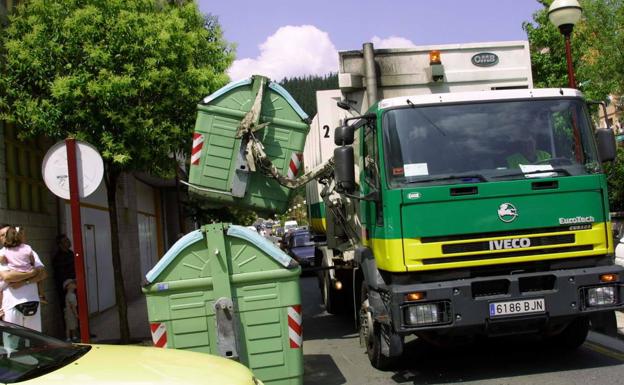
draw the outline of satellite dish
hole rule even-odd
[[[82,198],[86,197],[93,193],[99,186],[102,180],[104,170],[103,161],[97,150],[91,145],[85,142],[75,141],[78,185],[79,197]],[[51,147],[46,154],[42,163],[42,173],[45,185],[57,196],[64,199],[70,199],[69,178],[67,159],[66,141],[60,141]]]

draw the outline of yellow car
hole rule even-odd
[[[113,384],[143,384],[191,385],[198,384],[262,385],[261,381],[253,376],[250,370],[241,364],[231,360],[207,354],[171,349],[164,349],[152,347],[107,345],[87,345],[67,343],[26,328],[0,321],[0,331],[2,335],[0,354],[0,383],[84,385]]]

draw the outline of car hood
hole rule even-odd
[[[290,249],[291,253],[295,256],[299,258],[307,258],[314,257],[315,250],[314,246],[304,246],[300,247],[294,247]]]
[[[84,384],[96,385],[103,384],[147,384],[154,385],[211,384],[254,385],[251,372],[241,364],[227,359],[207,354],[178,350],[136,346],[92,345],[92,349],[79,359],[55,371],[21,383],[26,384],[61,384],[65,385]]]

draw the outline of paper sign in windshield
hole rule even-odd
[[[555,172],[550,172],[540,173],[536,171],[552,171],[553,167],[549,164],[541,165],[527,165],[519,164],[520,168],[527,178],[532,178],[553,177],[558,174]]]
[[[414,164],[404,164],[404,174],[406,177],[417,176],[429,175],[427,163],[416,163]]]

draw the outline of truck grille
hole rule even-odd
[[[554,227],[538,228],[510,231],[489,232],[472,234],[461,234],[449,236],[425,237],[421,238],[421,243],[434,243],[475,239],[483,238],[504,237],[526,235],[541,233],[564,232],[571,232],[575,230],[569,226],[558,226]]]
[[[501,253],[492,253],[460,256],[424,259],[422,263],[426,265],[433,264],[438,264],[460,262],[480,260],[516,257],[523,256],[528,256],[559,253],[563,253],[585,251],[593,250],[593,245],[584,245],[582,246],[577,246],[542,249],[521,249],[521,251],[512,251]]]
[[[493,248],[493,245],[491,241],[481,241],[477,242],[473,242],[456,244],[447,244],[442,246],[442,250],[443,254],[449,254],[481,251],[500,250],[503,248]],[[527,248],[541,246],[549,246],[563,244],[575,243],[575,238],[574,234],[565,234],[561,235],[528,237],[522,237],[529,240],[530,244]]]

